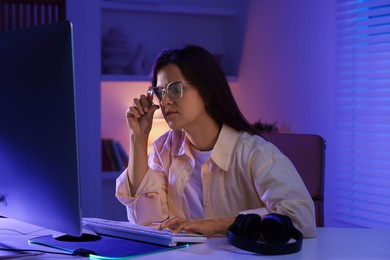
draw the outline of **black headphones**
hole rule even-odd
[[[258,214],[242,214],[238,215],[233,224],[228,228],[228,239],[229,243],[241,249],[265,255],[278,255],[295,253],[301,250],[303,237],[302,233],[295,228],[290,218],[284,215],[274,213],[266,215],[262,220]],[[286,243],[292,238],[297,241],[290,243]],[[261,238],[261,242],[257,242]]]

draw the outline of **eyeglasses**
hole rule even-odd
[[[155,86],[149,87],[148,92],[152,99],[153,101],[154,94],[157,98],[159,103],[161,102],[163,98],[167,95],[168,98],[172,101],[177,101],[181,99],[183,95],[183,88],[185,84],[190,84],[190,82],[180,81],[174,81],[167,84],[166,87],[159,87]]]

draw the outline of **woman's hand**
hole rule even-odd
[[[181,232],[201,234],[210,237],[218,235],[226,235],[228,230],[229,226],[234,222],[235,218],[207,219],[188,220],[178,217],[174,217],[167,220],[161,224],[158,228],[159,230],[168,229],[172,230],[173,233],[177,233]]]
[[[129,107],[126,112],[127,120],[128,125],[132,131],[134,135],[142,134],[147,135],[150,133],[152,125],[153,115],[155,111],[159,106],[153,104],[151,98],[148,93],[148,96],[142,95],[140,97],[133,100],[133,105]]]

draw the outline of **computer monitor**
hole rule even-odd
[[[81,208],[79,184],[79,171],[75,97],[73,52],[72,27],[71,22],[66,21],[57,23],[8,32],[0,33],[0,215],[36,225],[63,233],[70,236],[81,237],[82,233]]]

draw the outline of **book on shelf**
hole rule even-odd
[[[122,164],[124,167],[125,168],[127,167],[129,159],[129,156],[128,155],[121,144],[118,142],[117,141],[117,146],[119,154]]]
[[[121,171],[122,171],[127,167],[128,159],[128,155],[122,146],[119,142],[113,139],[107,138],[103,138],[102,141],[101,147],[102,171],[106,172]]]

